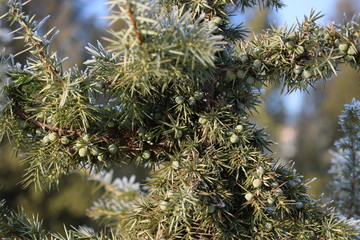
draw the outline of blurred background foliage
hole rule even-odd
[[[282,161],[294,161],[298,171],[307,178],[317,177],[317,181],[313,182],[311,193],[316,197],[325,192],[326,197],[331,190],[327,186],[330,176],[328,172],[331,156],[328,150],[333,148],[334,141],[339,138],[338,125],[338,116],[346,103],[350,103],[353,96],[360,100],[360,74],[346,66],[342,66],[338,75],[326,80],[327,84],[319,84],[316,89],[308,88],[308,92],[296,93],[299,101],[303,101],[295,116],[290,114],[290,109],[298,106],[292,106],[281,93],[279,86],[265,86],[264,104],[258,108],[258,113],[254,114],[254,120],[262,127],[266,127],[272,139],[277,143],[272,148],[275,155]],[[62,231],[64,223],[75,226],[84,225],[94,226],[86,216],[86,210],[100,194],[101,190],[92,182],[87,181],[85,177],[75,173],[62,179],[58,190],[47,192],[36,191],[31,188],[22,190],[19,185],[25,166],[20,164],[21,157],[14,157],[11,150],[11,144],[5,141],[1,143],[0,154],[0,198],[7,200],[8,205],[15,209],[21,205],[30,215],[37,214],[47,228],[54,231]],[[65,69],[77,64],[80,68],[88,56],[84,50],[87,43],[95,43],[102,36],[106,36],[106,27],[94,10],[90,11],[85,0],[47,0],[45,5],[43,0],[34,0],[26,6],[28,12],[36,13],[38,20],[50,14],[52,16],[45,25],[44,32],[54,26],[59,29],[60,33],[53,45],[53,50],[58,52],[60,57],[69,57],[64,63]],[[251,14],[247,13],[244,17],[248,28],[256,34],[260,33],[276,19],[276,12],[255,9]],[[324,17],[339,23],[343,22],[344,17],[349,20],[360,11],[358,0],[338,0],[333,15]],[[138,179],[144,179],[146,171],[133,166],[119,166],[115,172],[115,176],[130,176],[135,173]],[[4,42],[8,52],[16,53],[23,49],[22,41],[13,41],[7,44],[5,38]],[[17,56],[16,60],[24,64],[27,57],[27,53]],[[0,27],[3,31],[8,27],[6,22],[2,21]],[[5,11],[3,4],[0,11]]]

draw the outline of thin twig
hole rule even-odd
[[[35,40],[35,39],[32,35],[32,33],[31,28],[28,27],[26,23],[22,18],[18,11],[15,9],[11,11],[11,14],[18,19],[18,21],[25,33],[24,35],[28,37],[32,46],[37,52],[39,57],[43,62],[43,63],[48,69],[51,73],[53,77],[59,84],[63,84],[62,80],[61,80],[57,71],[48,60],[44,51],[40,44],[43,43],[42,40]]]
[[[143,43],[143,39],[141,35],[138,30],[136,21],[133,15],[133,12],[131,8],[131,4],[129,3],[127,4],[129,5],[128,12],[129,16],[132,23],[132,24],[134,31],[135,35],[137,38],[140,45],[144,44]]]

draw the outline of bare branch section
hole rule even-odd
[[[137,38],[140,45],[142,45],[143,44],[143,40],[142,36],[138,30],[137,24],[134,16],[133,13],[131,6],[130,2],[129,4],[128,2],[128,12],[130,19],[131,22],[134,30],[135,35]]]

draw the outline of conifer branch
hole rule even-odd
[[[283,88],[287,88],[289,92],[298,89],[305,89],[309,85],[314,86],[315,82],[321,79],[326,79],[337,72],[337,66],[341,63],[346,63],[357,70],[360,59],[360,42],[357,36],[360,29],[360,25],[355,21],[350,22],[347,26],[338,26],[330,24],[329,26],[321,26],[315,22],[323,16],[313,11],[302,23],[298,23],[298,29],[293,28],[289,29],[280,28],[278,29],[273,28],[254,40],[243,43],[237,43],[236,49],[238,56],[238,70],[246,72],[240,77],[247,81],[248,79],[257,80],[263,82],[279,82],[279,78],[283,80]]]
[[[111,143],[116,143],[120,144],[121,151],[128,152],[136,152],[143,151],[146,149],[152,150],[161,149],[168,151],[174,151],[163,142],[161,143],[156,143],[150,144],[146,142],[143,143],[142,146],[135,144],[135,138],[136,132],[132,131],[122,133],[116,132],[97,134],[94,135],[102,142]],[[47,130],[54,132],[58,132],[59,134],[68,135],[76,134],[77,136],[82,137],[85,133],[77,129],[61,128],[48,124],[38,121],[29,115],[24,112],[20,105],[16,104],[13,107],[13,112],[22,119],[34,125]]]
[[[136,158],[136,163],[153,169],[144,191],[127,191],[130,180],[120,182],[104,177],[106,195],[94,207],[91,214],[94,219],[106,219],[105,226],[114,231],[114,239],[262,239],[266,240],[291,238],[306,239],[357,239],[358,231],[351,222],[341,218],[325,205],[309,196],[306,184],[291,166],[277,164],[273,156],[263,151],[270,145],[266,132],[250,122],[251,112],[260,101],[259,92],[264,81],[278,81],[282,77],[290,87],[300,88],[336,71],[336,64],[347,62],[358,68],[359,56],[359,40],[351,38],[360,29],[359,25],[341,28],[338,36],[331,36],[331,31],[314,23],[320,15],[314,15],[297,29],[273,30],[254,40],[237,44],[241,31],[232,34],[226,23],[216,17],[227,18],[228,3],[249,4],[266,1],[186,1],[164,0],[160,1],[136,0],[113,0],[108,3],[117,9],[111,13],[112,22],[126,20],[128,28],[113,32],[109,53],[99,43],[99,49],[89,46],[92,57],[86,70],[62,73],[57,60],[47,55],[48,40],[37,36],[35,23],[22,13],[19,1],[14,0],[10,10],[11,21],[20,23],[26,47],[33,47],[34,57],[27,67],[11,66],[8,77],[14,84],[5,87],[9,102],[0,115],[0,135],[6,133],[27,156],[24,161],[29,165],[23,182],[26,187],[30,184],[57,184],[61,175],[80,169],[102,170],[110,162],[115,163]],[[106,79],[113,79],[113,91],[106,96],[105,104],[97,104],[95,92],[106,93]],[[85,238],[82,232],[65,230],[69,239]],[[216,59],[216,53],[222,50],[226,53],[220,59]],[[352,177],[347,177],[346,187],[351,185]],[[90,233],[87,238],[98,239],[96,234]],[[216,31],[225,33],[226,38],[216,35]],[[61,76],[64,86],[55,83]],[[36,229],[21,225],[19,229]],[[281,0],[272,0],[270,6]],[[202,17],[207,13],[211,18]]]
[[[18,9],[11,9],[9,13],[9,14],[13,16],[15,20],[19,23],[24,32],[24,36],[25,42],[29,43],[32,47],[32,48],[36,50],[35,53],[42,61],[44,65],[51,74],[53,79],[57,81],[59,84],[63,84],[63,82],[58,71],[48,59],[44,50],[44,45],[45,47],[44,41],[39,37],[35,35],[37,34],[33,31],[33,27],[29,26],[30,22],[26,21],[25,20],[23,15],[22,17],[21,11]]]
[[[23,111],[20,105],[16,104],[13,106],[13,110],[15,114],[26,121],[44,129],[46,129],[51,131],[60,132],[60,130],[58,127],[52,126],[48,124],[40,122],[36,120],[27,114]],[[75,132],[70,132],[73,133]]]

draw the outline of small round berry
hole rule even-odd
[[[217,24],[215,22],[211,21],[209,21],[207,27],[208,25],[208,29],[212,29],[217,28]]]
[[[339,46],[339,50],[343,52],[347,52],[347,51],[349,47],[350,46],[346,43],[340,43]]]
[[[299,209],[303,208],[304,207],[304,203],[302,202],[296,202],[296,208]]]
[[[253,67],[257,69],[260,69],[262,65],[262,64],[261,60],[257,59],[253,62]]]
[[[160,204],[160,209],[162,210],[166,210],[168,203],[167,201],[164,201],[160,202],[159,206]]]
[[[193,106],[194,105],[196,104],[196,99],[194,97],[190,97],[188,101],[189,101],[189,105]]]
[[[247,201],[251,201],[253,198],[253,194],[252,193],[248,193],[244,196]]]
[[[348,56],[349,55],[354,55],[358,53],[356,52],[358,52],[356,47],[352,46],[351,45],[347,51]]]
[[[248,62],[249,61],[249,57],[246,55],[242,55],[240,58],[241,62],[244,64]]]
[[[65,145],[69,144],[70,141],[69,140],[66,136],[62,136],[60,139],[61,144]]]
[[[277,188],[275,191],[275,194],[279,196],[282,196],[283,194],[283,190],[281,188]]]
[[[46,144],[50,142],[50,140],[48,136],[44,136],[42,140],[43,143]]]
[[[176,104],[183,104],[184,102],[184,97],[182,96],[177,96],[175,99]]]
[[[43,131],[40,129],[36,129],[35,133],[38,137],[39,136],[41,135]]]
[[[227,70],[225,78],[225,80],[230,81],[235,79],[236,78],[236,74],[231,70]]]
[[[97,157],[97,158],[100,162],[104,162],[106,158],[104,154],[100,153]]]
[[[258,188],[262,186],[262,181],[259,179],[254,179],[252,183],[255,188]]]
[[[299,65],[295,65],[294,69],[294,73],[300,75],[302,73],[303,67]]]
[[[237,143],[240,139],[238,135],[234,134],[233,133],[230,137],[230,142],[233,143]]]
[[[235,127],[235,131],[239,133],[243,131],[244,128],[243,125],[240,124]]]
[[[300,82],[300,85],[301,89],[307,89],[308,85],[308,82],[304,80]]]
[[[273,226],[270,222],[266,222],[265,225],[265,227],[268,231],[272,231],[273,227]]]
[[[224,20],[220,17],[216,16],[214,17],[210,20],[216,24],[216,25],[220,25],[223,21]]]
[[[200,117],[198,121],[201,125],[205,125],[208,121],[208,119],[204,117]]]
[[[56,141],[58,138],[58,134],[55,132],[53,132],[49,134],[48,137],[50,141]]]
[[[50,115],[48,118],[47,116],[46,123],[48,124],[52,124],[53,119]]]
[[[256,89],[261,89],[263,85],[264,84],[260,81],[255,81],[254,86]]]
[[[109,121],[107,124],[107,125],[109,128],[113,128],[115,125],[114,121]]]
[[[249,76],[248,78],[247,76],[246,83],[250,85],[251,85],[255,83],[255,78],[253,76]]]
[[[307,70],[303,70],[302,73],[302,77],[303,79],[307,79],[311,77],[311,72]]]
[[[98,156],[100,154],[100,150],[95,146],[94,146],[90,148],[90,154],[93,156]]]
[[[138,131],[138,135],[141,137],[144,137],[146,133],[146,131],[144,127],[139,127]]]
[[[305,49],[303,46],[298,46],[295,51],[298,55],[302,55],[304,53]]]
[[[264,168],[261,166],[259,166],[256,170],[256,174],[260,177],[262,177],[265,172]]]
[[[145,150],[142,154],[142,158],[145,159],[149,159],[151,156],[151,152],[149,150]]]
[[[179,161],[172,161],[172,167],[175,169],[179,169],[180,165]]]
[[[197,90],[194,94],[195,99],[199,101],[202,100],[204,96],[204,92],[198,91]]]
[[[239,78],[244,78],[246,76],[246,72],[245,71],[240,69],[240,71],[239,69],[236,73],[236,76]]]
[[[267,200],[268,204],[273,205],[275,203],[276,199],[272,197],[269,197]]]
[[[88,155],[88,149],[85,147],[81,148],[80,148],[78,153],[80,157],[84,157]]]
[[[289,180],[288,183],[289,186],[292,187],[296,187],[297,183],[295,180]]]
[[[114,144],[112,144],[108,146],[108,150],[111,154],[115,154],[118,150],[118,147]]]
[[[208,206],[208,212],[210,213],[214,213],[215,211],[215,206],[211,204],[211,205]]]
[[[285,47],[290,50],[293,50],[294,48],[294,42],[293,41],[289,41],[285,43]]]

